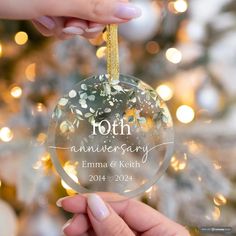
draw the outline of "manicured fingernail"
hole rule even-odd
[[[78,27],[70,26],[71,27],[67,27],[62,30],[65,34],[76,35],[80,35],[84,34],[84,30],[83,29]]]
[[[88,197],[88,206],[94,216],[97,220],[101,221],[109,216],[110,212],[105,203],[98,195],[94,194],[89,194]]]
[[[85,30],[87,33],[91,33],[102,32],[104,28],[104,26],[98,26],[96,27],[88,28]]]
[[[49,17],[45,16],[41,16],[43,17],[40,17],[36,19],[35,20],[45,27],[50,30],[54,29],[56,25],[54,21],[54,20]]]
[[[136,6],[132,4],[126,3],[119,3],[116,5],[115,16],[122,19],[127,19],[127,20],[139,17],[143,14],[142,13],[141,9]]]
[[[71,197],[66,197],[58,199],[58,202],[57,200],[56,204],[58,207],[62,207],[62,201],[67,199]]]
[[[71,218],[70,220],[68,220],[62,228],[62,232],[64,233],[65,229],[71,224],[72,220]]]

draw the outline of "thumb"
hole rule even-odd
[[[130,228],[128,226],[123,220],[108,204],[103,201],[101,197],[95,194],[90,194],[88,197],[88,214],[90,221],[97,236],[105,236],[109,235],[116,236],[134,236],[134,234]]]

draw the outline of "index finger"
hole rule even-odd
[[[70,0],[66,1],[62,0],[47,0],[46,5],[44,0],[39,2],[41,14],[46,15],[52,16],[56,16],[73,17],[91,21],[103,24],[120,23],[127,21],[140,16],[141,14],[141,10],[133,4],[129,3],[128,0]]]

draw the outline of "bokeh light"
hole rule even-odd
[[[43,144],[45,143],[47,139],[47,135],[44,133],[39,133],[36,140],[37,140],[38,143]]]
[[[192,122],[195,116],[195,112],[194,111],[191,107],[186,105],[183,105],[181,106],[177,109],[176,116],[178,120],[182,123],[186,123],[185,124]]]
[[[163,84],[159,86],[158,86],[156,90],[157,92],[164,101],[169,101],[173,96],[173,91],[170,86]]]
[[[50,154],[47,152],[46,152],[42,155],[41,160],[42,161],[46,162],[50,160]]]
[[[51,169],[51,164],[50,160],[51,156],[50,155],[46,150],[42,155],[39,161],[38,159],[33,165],[32,168],[35,170],[42,170],[46,172],[47,171]]]
[[[171,166],[174,170],[174,171],[178,172],[176,171],[183,171],[187,166],[187,159],[181,160],[177,159],[174,155],[171,160]]]
[[[17,86],[15,86],[11,88],[10,92],[12,97],[17,98],[21,97],[22,93],[22,91],[21,87]]]
[[[33,166],[34,171],[35,170],[38,170],[42,168],[43,166],[43,164],[41,160],[38,160]]]
[[[156,54],[160,51],[160,47],[158,43],[155,41],[151,41],[146,44],[146,49],[148,53],[152,54]]]
[[[227,199],[220,193],[217,193],[215,197],[214,196],[213,200],[216,206],[221,206],[226,204],[227,203]]]
[[[22,45],[26,44],[28,40],[28,36],[26,32],[21,31],[17,33],[16,32],[15,39],[16,44],[21,45]]]
[[[212,213],[212,218],[216,221],[218,221],[221,215],[221,212],[219,207],[215,207]]]
[[[199,176],[197,178],[199,182],[202,182],[202,178],[203,177]]]
[[[106,52],[107,48],[104,46],[99,48],[98,49],[96,53],[96,56],[100,59],[105,57],[106,56]]]
[[[178,49],[174,48],[169,48],[166,52],[166,56],[167,60],[173,63],[173,64],[177,64],[181,62],[182,58],[182,54]]]
[[[38,112],[42,112],[46,110],[46,109],[45,105],[41,103],[37,103],[36,105],[36,109]]]
[[[2,140],[4,142],[10,142],[13,138],[13,133],[11,129],[7,127],[4,127],[0,129],[0,140]]]
[[[222,167],[218,162],[214,162],[213,165],[216,170],[220,170]]]
[[[188,8],[188,5],[186,1],[184,0],[176,0],[173,5],[175,10],[180,13],[181,13],[185,12]]]
[[[26,77],[28,80],[33,82],[35,80],[36,72],[36,64],[34,63],[30,64],[26,67],[25,73]]]

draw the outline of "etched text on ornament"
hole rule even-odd
[[[98,133],[104,136],[109,134],[116,135],[131,135],[131,129],[129,125],[128,124],[124,124],[124,120],[122,118],[119,123],[116,119],[113,123],[112,123],[107,120],[104,120],[98,123],[93,123],[93,131],[92,135],[97,135],[97,133]]]
[[[82,168],[109,168],[107,167],[116,168],[122,168],[126,169],[135,168],[141,168],[141,163],[137,161],[129,161],[121,160],[117,161],[105,162],[89,162],[85,160],[83,161],[82,162]]]

